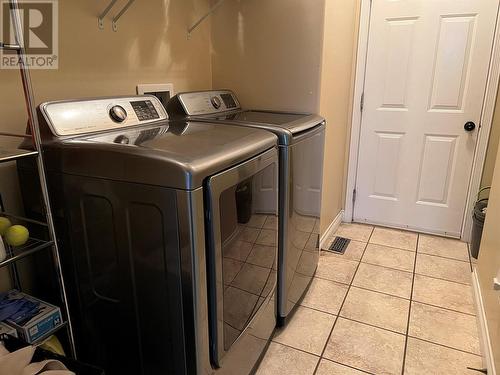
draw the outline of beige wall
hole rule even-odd
[[[324,185],[321,224],[321,233],[324,233],[327,228],[344,206],[344,202],[348,141],[350,133],[354,76],[355,55],[357,44],[357,34],[359,23],[359,15],[360,1],[327,0],[325,11],[325,24],[321,89],[320,112],[327,120],[324,178]]]
[[[500,273],[500,232],[497,225],[500,221],[500,153],[498,153],[496,158],[495,169],[492,181],[492,187],[480,250],[477,268],[486,316],[494,357],[496,372],[500,374],[500,291],[493,290],[493,278]]]
[[[242,104],[246,107],[317,112],[319,107],[319,90],[323,24],[324,0],[252,0],[248,1],[228,1],[214,13],[212,20],[212,54],[213,84],[214,88],[229,88],[235,91]]]
[[[59,0],[59,52],[59,69],[52,71],[44,70],[32,71],[33,84],[37,103],[50,100],[111,95],[135,94],[137,83],[173,82],[175,91],[211,88],[210,22],[204,22],[193,34],[189,41],[186,33],[187,27],[208,10],[208,0],[147,0],[147,5],[142,1],[136,1],[119,22],[117,32],[112,32],[109,18],[105,23],[105,31],[97,28],[97,16],[109,2],[100,0]],[[25,132],[26,116],[18,71],[0,70],[0,80],[2,87],[0,94],[1,131]],[[7,205],[17,206],[12,166],[0,168],[0,192],[4,194]],[[122,0],[110,14],[117,12],[126,0]],[[0,145],[5,146],[7,140],[0,136]]]
[[[97,28],[97,16],[109,2],[98,0],[59,0],[59,49],[60,53],[58,70],[32,70],[34,89],[37,103],[47,100],[93,96],[135,94],[136,83],[172,82],[176,91],[194,89],[205,89],[211,87],[210,33],[210,22],[203,23],[193,34],[192,38],[187,40],[186,28],[208,9],[208,0],[147,0],[147,6],[136,1],[119,22],[117,32],[111,31],[111,22],[107,18],[104,31]],[[18,72],[0,70],[2,89],[0,93],[0,109],[3,121],[1,129],[23,130],[25,125],[25,114]],[[120,9],[125,0],[121,0],[108,16]]]
[[[322,234],[343,207],[343,196],[346,143],[349,124],[353,58],[356,43],[357,11],[360,1],[328,0],[254,0],[226,2],[215,14],[212,20],[213,68],[213,87],[218,88],[226,87],[233,89],[246,107],[318,112],[327,118],[325,154],[324,185],[321,226]]]
[[[497,97],[493,119],[490,134],[486,157],[483,172],[481,184],[482,187],[489,186],[491,185],[493,174],[500,138],[500,102],[498,92]]]

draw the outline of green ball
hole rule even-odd
[[[12,246],[21,246],[25,244],[28,240],[29,236],[29,232],[27,228],[21,225],[14,225],[10,227],[6,231],[5,235],[5,239],[8,244]]]
[[[4,217],[0,217],[0,235],[4,235],[8,228],[12,226],[12,224],[10,220],[8,218]]]

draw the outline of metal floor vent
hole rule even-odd
[[[344,254],[344,253],[348,246],[351,240],[343,237],[336,237],[334,241],[332,243],[327,250],[338,254]]]

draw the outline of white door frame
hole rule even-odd
[[[496,25],[485,93],[478,132],[478,138],[475,151],[467,198],[466,206],[462,223],[461,240],[469,242],[472,228],[472,211],[480,186],[494,112],[500,76],[500,14],[497,9]],[[371,0],[361,0],[360,25],[358,39],[354,94],[349,153],[344,220],[350,223],[353,219],[354,209],[354,189],[356,185],[359,145],[361,131],[362,111],[361,113],[362,95],[364,90],[371,7]]]

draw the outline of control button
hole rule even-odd
[[[112,120],[116,122],[120,123],[126,120],[127,116],[127,112],[126,111],[123,107],[119,105],[115,105],[110,109],[109,114]]]
[[[125,144],[129,144],[130,141],[129,138],[123,135],[119,135],[114,139],[114,143]]]
[[[216,109],[218,109],[220,108],[222,104],[221,99],[217,96],[215,96],[211,98],[211,102],[212,106]]]

